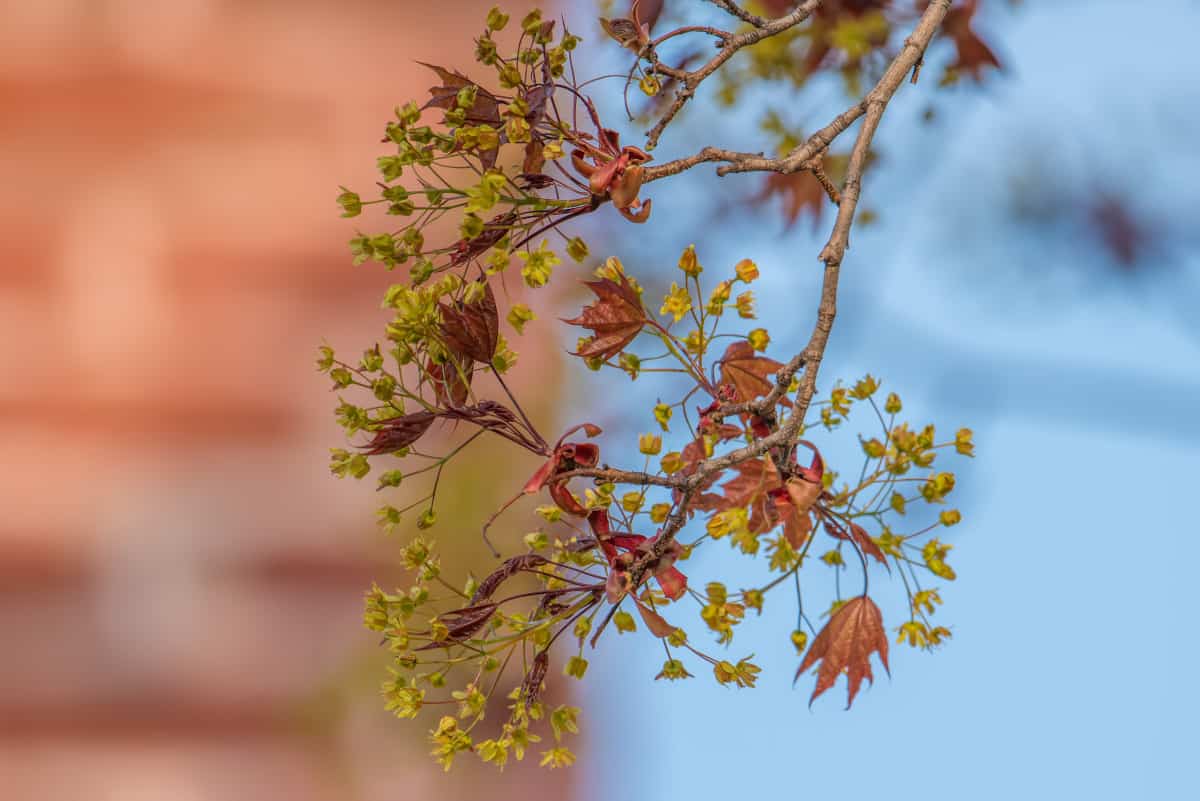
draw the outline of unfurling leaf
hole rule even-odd
[[[441,639],[420,647],[414,650],[426,650],[463,642],[469,639],[482,628],[491,618],[499,605],[495,603],[486,603],[475,606],[470,606],[440,615],[438,620],[445,628],[445,636]]]
[[[721,360],[721,375],[722,383],[730,384],[737,390],[737,401],[747,402],[769,393],[774,385],[766,378],[783,367],[781,363],[769,358],[758,355],[748,341],[737,341],[729,346]]]
[[[438,108],[452,111],[456,106],[460,90],[469,87],[474,87],[476,95],[473,105],[466,113],[465,122],[476,125],[484,124],[498,126],[502,123],[498,100],[489,92],[460,73],[427,63],[417,62],[435,72],[443,82],[440,86],[431,87],[429,91],[432,98],[421,108]]]
[[[483,296],[474,303],[440,304],[442,319],[442,335],[448,347],[454,351],[484,364],[490,364],[499,340],[498,310],[490,285],[483,281]]]
[[[579,357],[609,359],[621,352],[638,334],[646,322],[645,313],[638,293],[624,274],[617,274],[615,281],[607,278],[584,283],[597,295],[598,301],[585,307],[579,317],[563,321],[570,324],[592,329],[595,336],[576,353]]]
[[[884,553],[861,526],[852,522],[846,527],[832,518],[826,517],[824,523],[826,531],[834,538],[853,542],[861,552],[874,558],[880,563],[887,566],[887,561]]]
[[[874,683],[870,659],[871,653],[876,652],[887,671],[888,640],[879,609],[869,597],[864,595],[848,600],[835,612],[816,638],[797,671],[796,679],[820,659],[816,685],[809,703],[831,687],[843,672],[848,676],[848,708],[852,703],[864,678]]]
[[[823,490],[820,482],[810,482],[800,478],[793,478],[788,480],[786,487],[787,495],[796,514],[806,514],[818,498]]]
[[[477,605],[489,599],[499,586],[513,576],[522,571],[534,569],[546,563],[546,559],[538,554],[529,553],[509,558],[499,567],[481,581],[476,588],[470,599],[470,605]]]
[[[472,374],[469,363],[465,365],[457,364],[454,359],[439,363],[431,361],[427,363],[425,373],[426,377],[433,386],[436,399],[441,406],[460,406],[465,403],[469,395],[470,385]]]
[[[977,10],[978,0],[967,0],[962,5],[954,7],[947,12],[943,24],[943,33],[954,42],[957,54],[951,69],[970,74],[977,81],[981,80],[981,72],[986,67],[1000,69],[1000,63],[994,53],[972,28],[972,20]]]
[[[819,180],[810,171],[799,171],[791,174],[773,173],[767,176],[762,191],[751,200],[757,205],[763,203],[777,195],[782,196],[784,203],[784,214],[788,227],[793,226],[806,211],[811,211],[814,229],[819,224],[826,199],[826,193]]]
[[[639,612],[648,629],[658,638],[668,637],[674,632],[676,627],[667,622],[664,618],[651,608],[639,600],[634,598]]]
[[[386,420],[377,428],[373,437],[364,447],[364,454],[369,455],[376,455],[390,453],[412,445],[427,431],[437,415],[427,411],[419,411],[413,413]]]
[[[622,46],[640,54],[643,49],[649,44],[649,24],[642,21],[639,11],[640,0],[635,0],[631,7],[630,18],[616,18],[610,19],[601,17],[599,21],[603,31]],[[657,16],[656,12],[651,19]]]

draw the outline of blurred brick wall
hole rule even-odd
[[[355,353],[379,330],[378,297],[388,278],[373,268],[351,269],[344,244],[353,230],[332,205],[338,183],[367,186],[382,124],[394,104],[421,93],[424,77],[413,60],[443,62],[465,52],[487,2],[216,0],[38,0],[0,8],[0,521],[0,795],[5,799],[385,799],[475,797],[487,781],[491,798],[566,793],[563,777],[508,770],[502,781],[470,771],[446,780],[425,756],[426,744],[387,716],[374,693],[381,671],[361,628],[360,594],[372,581],[398,578],[372,528],[369,487],[333,481],[325,468],[326,448],[338,442],[325,381],[312,370],[312,354],[323,337]]]

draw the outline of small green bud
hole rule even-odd
[[[509,20],[509,15],[501,12],[499,6],[494,6],[489,11],[487,15],[487,26],[490,31],[497,32],[503,30]]]
[[[399,487],[403,478],[403,474],[401,470],[395,469],[386,472],[381,475],[378,480],[378,489],[383,489],[389,487]]]
[[[342,191],[337,198],[337,203],[343,210],[342,217],[354,217],[359,215],[362,210],[362,204],[360,196],[356,193],[349,190],[344,187],[340,187]]]

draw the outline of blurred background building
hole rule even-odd
[[[356,355],[383,329],[378,300],[389,279],[376,268],[352,269],[345,244],[354,231],[333,203],[339,184],[370,184],[381,127],[396,104],[424,94],[428,76],[415,60],[439,63],[466,56],[489,3],[278,0],[39,0],[0,8],[0,506],[0,796],[7,800],[184,801],[476,798],[493,771],[458,771],[444,779],[417,727],[395,723],[376,694],[385,671],[361,622],[361,595],[373,582],[398,581],[390,546],[374,528],[371,486],[333,481],[326,467],[328,447],[341,444],[327,379],[314,371],[315,348],[324,339]],[[570,772],[533,771],[537,788],[563,798]],[[521,798],[534,786],[510,765],[500,798]],[[493,490],[482,486],[461,509],[486,509]]]

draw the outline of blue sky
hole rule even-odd
[[[974,427],[979,457],[959,471],[963,524],[947,532],[959,581],[945,586],[939,618],[954,629],[953,641],[932,655],[893,645],[890,678],[881,672],[846,713],[843,683],[808,708],[810,678],[790,687],[796,660],[786,639],[794,610],[779,602],[740,630],[730,656],[753,652],[764,670],[756,690],[721,689],[695,664],[696,680],[673,684],[652,681],[663,652],[649,637],[608,639],[585,681],[590,752],[579,766],[585,796],[597,799],[760,797],[1029,798],[1190,798],[1188,766],[1200,707],[1192,677],[1198,653],[1190,585],[1200,552],[1192,499],[1195,450],[1200,440],[1200,240],[1194,223],[1200,204],[1200,49],[1200,3],[1158,0],[1134,10],[1122,2],[1028,2],[1018,11],[991,9],[979,26],[995,40],[1008,69],[978,91],[935,94],[933,82],[899,93],[879,136],[884,158],[865,184],[866,205],[884,212],[880,223],[857,234],[844,268],[841,314],[823,373],[825,382],[873,372],[904,397],[913,418]],[[656,249],[664,277],[682,246],[695,241],[704,264],[727,265],[748,256],[762,265],[761,315],[777,343],[805,340],[811,325],[820,249],[829,219],[813,234],[806,222],[785,233],[777,216],[764,210],[721,221],[721,236],[712,236],[711,173],[651,187],[657,213],[677,222],[636,247]],[[1146,256],[1134,271],[1122,271],[1080,224],[1079,201],[1107,191],[1120,193],[1153,233]],[[724,115],[690,120],[659,158],[694,150],[700,139],[760,149],[751,126]],[[765,574],[765,566],[726,552],[695,568],[740,577]],[[856,447],[849,430],[822,443],[833,460]],[[1013,209],[1033,185],[1038,203],[1019,220]],[[917,119],[931,99],[940,110],[935,124],[922,127]],[[894,626],[903,592],[896,586],[885,610]],[[643,269],[627,244],[630,268]]]

